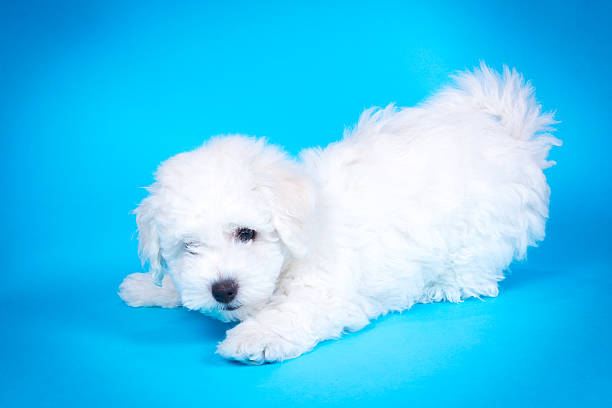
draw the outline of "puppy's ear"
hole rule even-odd
[[[310,245],[312,222],[315,204],[315,193],[313,183],[292,163],[278,163],[261,172],[257,190],[261,191],[272,211],[272,221],[281,239],[296,258],[308,255]]]
[[[139,249],[139,253],[143,266],[147,261],[149,264],[149,268],[154,284],[161,287],[164,274],[165,262],[160,253],[160,238],[155,219],[156,206],[155,203],[155,197],[152,195],[143,200],[139,206],[134,211],[138,228]]]

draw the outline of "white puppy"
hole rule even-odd
[[[237,135],[214,138],[200,148],[174,156],[160,166],[147,196],[136,210],[141,258],[150,263],[150,273],[129,275],[121,285],[119,294],[129,306],[187,307],[226,321],[241,320],[218,346],[218,353],[230,359],[255,362],[281,361],[307,352],[322,340],[339,337],[344,331],[361,329],[372,319],[391,311],[402,311],[414,304],[498,295],[498,284],[511,261],[525,257],[527,247],[544,238],[550,191],[542,170],[553,164],[546,159],[550,147],[561,143],[546,132],[554,121],[551,114],[542,114],[530,87],[516,71],[505,68],[502,76],[483,65],[477,70],[456,75],[455,83],[416,108],[367,110],[342,140],[323,149],[303,150],[299,164],[266,141]]]

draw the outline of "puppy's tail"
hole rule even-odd
[[[446,88],[425,103],[428,105],[436,105],[456,112],[479,111],[490,115],[492,119],[500,123],[512,137],[529,143],[533,148],[539,147],[547,152],[554,145],[561,145],[560,141],[547,133],[554,130],[551,126],[556,123],[551,112],[543,113],[535,98],[534,89],[515,69],[511,70],[505,65],[501,74],[491,69],[481,62],[480,67],[473,70],[459,73],[453,76],[455,84]]]

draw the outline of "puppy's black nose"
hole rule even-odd
[[[211,288],[212,294],[215,300],[221,303],[227,304],[231,302],[235,297],[238,291],[238,285],[236,281],[232,279],[224,279],[218,281],[213,284]]]

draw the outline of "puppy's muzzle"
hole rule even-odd
[[[223,279],[214,283],[211,287],[211,291],[213,296],[216,301],[223,304],[227,304],[233,301],[237,294],[238,290],[238,286],[237,282],[233,279]]]

